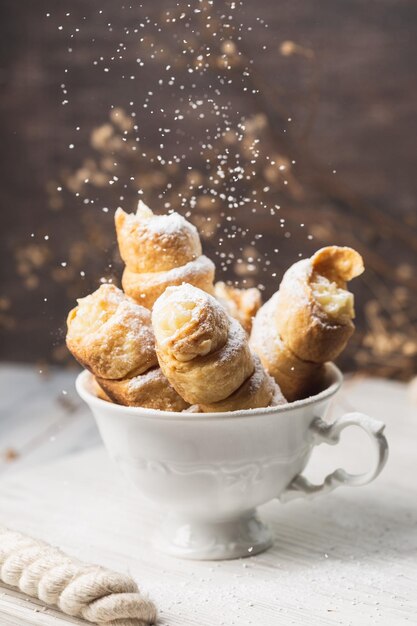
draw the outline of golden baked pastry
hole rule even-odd
[[[108,402],[113,402],[111,398],[107,395],[103,388],[100,385],[97,380],[93,375],[90,380],[90,388],[93,394],[97,396],[99,398]]]
[[[214,295],[225,308],[231,317],[233,317],[239,321],[248,334],[250,334],[252,326],[253,319],[262,304],[262,299],[260,291],[256,288],[241,289],[230,286],[225,283],[220,281],[214,285]]]
[[[149,272],[140,274],[131,271],[126,267],[123,273],[122,284],[125,292],[137,302],[143,306],[151,309],[157,298],[170,286],[176,286],[186,283],[192,284],[207,292],[211,293],[213,289],[213,283],[215,270],[214,265],[208,257],[202,255],[196,259],[179,267],[175,267],[170,270],[161,272]]]
[[[165,215],[154,215],[152,211],[143,201],[139,201],[136,214],[127,214],[120,207],[115,214],[115,223],[121,257],[132,272],[145,273],[151,270],[156,272],[165,271],[183,265],[195,259],[203,253],[197,228],[176,212]]]
[[[268,377],[263,368],[256,373],[256,381],[248,382],[247,389],[230,398],[255,373],[255,363],[249,348],[245,332],[240,324],[228,315],[225,309],[214,297],[191,285],[186,284],[176,287],[170,287],[155,303],[152,314],[152,322],[155,334],[158,359],[162,371],[181,396],[191,404],[198,404],[204,412],[253,408],[252,403],[257,406],[269,406],[274,390],[267,391],[268,385],[259,383],[257,378]],[[230,409],[216,408],[215,404],[230,399]]]
[[[254,319],[250,342],[251,347],[259,356],[263,365],[278,383],[286,399],[290,401],[300,399],[318,391],[322,383],[324,371],[323,363],[337,357],[344,348],[354,329],[354,307],[353,294],[347,290],[346,282],[359,275],[364,271],[362,258],[355,250],[345,247],[332,246],[321,249],[310,258],[297,262],[285,273],[278,292],[261,308]]]
[[[253,359],[255,367],[254,372],[244,382],[241,386],[228,397],[223,400],[207,405],[200,403],[199,408],[201,412],[225,412],[237,410],[243,410],[271,406],[275,406],[286,403],[286,401],[278,385],[272,377],[265,370],[259,358],[253,354]]]
[[[93,391],[102,399],[130,406],[139,406],[170,411],[180,411],[189,406],[172,387],[159,368],[155,348],[155,344],[150,311],[130,300],[121,290],[110,284],[104,284],[91,295],[78,300],[78,306],[69,313],[68,320],[67,344],[74,357],[95,376],[92,383]]]
[[[98,379],[98,383],[110,399],[115,402],[122,405],[154,409],[166,411],[172,411],[179,412],[187,408],[189,405],[175,390],[170,384],[159,367],[155,367],[140,375],[134,377],[121,380]]]
[[[128,214],[119,208],[115,215],[116,232],[121,256],[126,265],[122,279],[123,290],[137,302],[149,309],[169,285],[179,285],[185,282],[192,284],[208,292],[212,292],[215,268],[211,260],[203,255],[199,236],[196,228],[177,212],[167,215],[156,215],[140,200],[136,214]]]
[[[324,364],[300,360],[284,343],[277,332],[274,318],[276,309],[278,305],[279,291],[260,309],[255,318],[250,339],[250,345],[253,351],[259,356],[266,371],[272,376],[279,386],[286,399],[290,402],[312,395],[318,391],[322,382],[324,373]]]
[[[310,258],[295,263],[284,275],[279,290],[280,296],[275,318],[277,331],[284,342],[296,356],[303,360],[319,363],[335,359],[344,348],[354,329],[354,296],[346,288],[346,283],[362,273],[364,269],[362,257],[353,248],[332,246],[321,249]]]
[[[71,310],[67,319],[68,330],[66,339],[68,348],[79,362],[96,376],[103,378],[118,379],[142,373],[157,364],[150,311],[127,298],[120,289],[110,284],[103,284],[93,293],[78,300],[78,306]]]

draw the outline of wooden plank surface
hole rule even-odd
[[[142,504],[137,494],[115,469],[101,445],[68,454],[60,443],[58,456],[51,452],[58,440],[44,441],[32,454],[32,461],[17,460],[0,479],[0,523],[50,541],[78,557],[131,573],[144,591],[154,599],[160,611],[160,624],[166,626],[260,625],[264,626],[342,624],[414,624],[417,608],[415,582],[417,575],[417,514],[415,466],[415,444],[417,433],[417,409],[408,399],[404,385],[385,381],[353,379],[346,384],[331,411],[331,417],[356,408],[386,421],[391,456],[384,471],[375,483],[360,489],[342,489],[324,498],[309,502],[294,502],[283,506],[274,501],[261,508],[261,516],[273,528],[274,547],[264,554],[249,559],[225,562],[191,562],[176,560],[154,551],[149,541],[158,518]],[[308,474],[316,480],[338,464],[354,472],[363,469],[370,463],[368,441],[355,429],[349,429],[337,447],[320,446],[313,455]],[[33,624],[49,626],[73,622],[3,587],[0,596],[0,624],[6,626]],[[76,442],[76,429],[81,439],[92,425],[86,411],[73,422],[63,418],[62,437],[68,427],[69,450],[82,449],[84,442]],[[58,374],[55,390],[63,383]]]
[[[34,365],[0,364],[0,474],[6,472],[41,462],[45,462],[98,443],[99,437],[91,413],[75,392],[74,386],[75,370],[69,371],[57,368],[45,370]]]

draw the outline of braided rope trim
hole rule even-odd
[[[0,580],[30,596],[37,598],[49,605],[58,607],[65,614],[81,618],[101,626],[149,626],[156,622],[157,612],[153,603],[141,595],[137,585],[131,577],[100,566],[91,565],[70,557],[58,549],[43,542],[0,526]]]

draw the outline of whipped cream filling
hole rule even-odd
[[[355,317],[354,306],[354,297],[352,293],[341,287],[335,282],[331,281],[325,277],[317,274],[310,283],[314,299],[323,311],[330,317],[334,319],[339,319],[345,317],[352,319]]]

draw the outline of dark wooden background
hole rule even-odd
[[[364,254],[368,272],[354,287],[357,297],[358,331],[342,361],[343,366],[407,379],[415,372],[417,360],[416,112],[417,6],[414,0],[317,0],[193,3],[202,13],[166,0],[130,4],[113,0],[31,1],[2,0],[0,25],[1,137],[0,197],[1,207],[0,295],[1,359],[43,362],[69,362],[63,340],[66,314],[76,298],[89,292],[103,279],[119,279],[121,268],[115,245],[111,214],[118,205],[133,211],[141,188],[148,203],[159,212],[171,207],[187,214],[203,231],[205,249],[217,261],[219,277],[262,286],[267,297],[276,289],[283,270],[301,256],[329,243],[355,245]],[[238,180],[225,164],[225,179],[215,182],[217,164],[227,149],[229,167],[241,165],[251,180]],[[229,136],[239,123],[246,125],[238,139]],[[217,185],[218,195],[210,196],[212,186]]]

